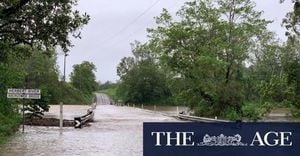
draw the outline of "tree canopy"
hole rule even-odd
[[[72,44],[70,40],[70,35],[73,35],[75,37],[80,37],[80,30],[82,26],[88,23],[90,17],[86,13],[82,14],[78,11],[73,8],[74,5],[76,5],[78,0],[10,0],[0,1],[0,41],[12,46],[22,44],[27,44],[31,46],[38,46],[44,48],[53,47],[57,45],[62,47],[66,52]]]
[[[170,96],[170,92],[167,86],[166,77],[162,70],[158,68],[158,65],[155,60],[150,54],[151,54],[149,47],[147,45],[137,42],[134,44],[132,44],[132,49],[134,57],[124,57],[121,61],[117,68],[117,74],[121,79],[121,83],[118,88],[117,92],[122,99],[126,103],[133,103],[142,104],[160,102],[167,97]]]
[[[81,91],[86,94],[90,94],[98,89],[98,84],[96,81],[96,77],[94,73],[96,71],[96,67],[95,66],[92,62],[85,61],[80,64],[77,64],[73,66],[73,70],[70,76],[71,83],[73,86]]]
[[[295,28],[299,26],[297,6],[299,1],[295,1],[295,10],[283,21],[288,31],[294,31],[286,43],[277,40],[274,33],[268,30],[268,25],[272,22],[262,18],[263,12],[256,9],[254,1],[248,0],[195,0],[186,2],[176,14],[175,18],[165,8],[156,19],[157,26],[148,30],[148,41],[143,44],[138,44],[133,49],[133,57],[126,57],[122,59],[117,69],[117,73],[121,80],[120,85],[126,95],[133,101],[141,99],[143,91],[138,87],[140,82],[144,78],[142,86],[147,89],[148,77],[161,81],[161,79],[152,75],[155,74],[164,79],[170,98],[177,104],[189,105],[195,115],[212,117],[219,116],[231,119],[240,119],[244,117],[255,120],[267,113],[271,108],[276,106],[285,107],[295,106],[299,111],[299,92],[299,76],[298,72],[299,60],[299,45],[297,32]],[[154,69],[161,72],[148,72],[148,69]],[[151,97],[148,101],[155,98]]]
[[[196,107],[200,101],[202,105],[207,105],[202,112],[209,114],[222,114],[223,110],[229,107],[235,107],[239,112],[243,101],[243,90],[241,82],[243,78],[243,72],[244,66],[251,54],[250,50],[253,46],[261,37],[260,35],[267,31],[266,27],[269,22],[261,18],[262,13],[254,10],[254,4],[249,0],[228,0],[206,1],[197,0],[195,1],[187,2],[177,14],[182,19],[178,21],[173,20],[167,10],[164,10],[161,16],[157,17],[158,28],[149,29],[149,36],[153,46],[161,61],[169,67],[171,71],[177,74],[180,79],[186,83],[182,90],[181,94],[187,96],[192,107]]]

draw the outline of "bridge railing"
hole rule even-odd
[[[217,119],[202,117],[193,116],[181,114],[177,114],[179,115],[177,116],[179,119],[191,121],[198,122],[230,122],[229,120],[225,120]]]
[[[96,108],[96,103],[93,103],[89,109],[87,110],[87,114],[84,115],[79,117],[75,117],[74,120],[74,128],[81,128],[87,124],[88,122],[92,122],[94,118],[94,111]]]

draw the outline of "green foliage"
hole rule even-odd
[[[256,11],[254,2],[250,0],[193,0],[185,3],[177,13],[176,21],[165,8],[159,17],[156,17],[157,27],[148,29],[148,36],[150,40],[144,44],[136,42],[133,48],[133,57],[126,57],[122,59],[117,69],[117,73],[121,80],[116,94],[122,97],[125,102],[142,102],[154,100],[159,96],[153,96],[157,82],[163,80],[164,84],[158,84],[167,90],[167,97],[171,97],[170,101],[176,104],[187,105],[194,110],[195,115],[212,117],[219,116],[234,120],[245,118],[250,120],[257,121],[275,106],[288,107],[292,106],[296,114],[300,109],[299,72],[300,48],[299,35],[294,29],[299,26],[298,14],[299,8],[296,1],[293,16],[288,15],[284,22],[288,30],[295,31],[296,35],[290,35],[287,43],[282,43],[277,40],[274,33],[267,30],[267,25],[272,22],[262,18],[263,11]],[[154,78],[157,81],[149,81]]]
[[[136,104],[143,103],[156,102],[168,95],[168,91],[166,85],[165,78],[164,80],[164,75],[158,71],[156,66],[150,60],[146,60],[141,62],[127,73],[125,77],[122,80],[122,82],[119,87],[120,91],[117,93],[122,93],[121,97],[124,97],[123,102],[138,103]]]
[[[258,104],[250,103],[248,104],[247,104],[242,107],[243,117],[247,118],[249,120],[256,121],[260,119],[261,115],[262,115],[260,111],[261,111],[261,106],[260,108]]]
[[[28,113],[25,114],[26,118],[31,118],[29,119],[36,118],[42,118],[44,116],[44,112],[48,112],[50,107],[49,105],[50,97],[48,91],[46,87],[40,88],[41,90],[41,99],[35,100],[29,100],[24,103],[26,103],[25,106],[24,111]]]
[[[70,35],[76,38],[80,37],[80,30],[82,26],[88,23],[90,17],[86,14],[80,14],[73,6],[77,4],[77,0],[66,0],[62,1],[48,0],[39,0],[35,1],[25,0],[0,1],[0,91],[0,143],[8,135],[12,134],[19,124],[19,118],[16,113],[16,106],[21,102],[18,100],[6,98],[6,92],[8,88],[38,88],[42,89],[42,99],[29,101],[26,104],[26,109],[31,113],[27,114],[30,117],[41,117],[44,111],[48,111],[48,107],[49,102],[56,102],[63,98],[63,92],[66,87],[73,94],[66,99],[76,100],[89,99],[90,97],[83,95],[80,91],[60,83],[58,79],[58,71],[56,65],[56,58],[53,46],[60,46],[64,51],[68,51],[69,47],[71,46]]]
[[[214,115],[213,111],[215,110],[211,109],[213,107],[210,107],[210,103],[206,102],[208,101],[202,100],[198,103],[198,104],[194,106],[194,115],[198,116],[202,116],[215,117],[212,115]]]
[[[286,29],[286,36],[296,39],[297,37],[299,40],[300,33],[299,29],[300,19],[300,1],[298,0],[292,0],[292,1],[294,4],[293,11],[287,13],[285,18],[283,20],[283,25]],[[281,0],[282,3],[285,0]]]
[[[118,102],[120,99],[121,101],[121,98],[117,96],[117,87],[114,87],[110,88],[102,90],[97,91],[97,93],[103,93],[108,95],[113,101]]]
[[[164,99],[171,95],[166,83],[166,77],[164,73],[159,69],[159,65],[155,63],[155,60],[148,50],[150,50],[147,45],[143,45],[137,42],[133,45],[133,50],[134,58],[123,58],[117,69],[119,75],[121,79],[121,82],[118,87],[117,92],[117,96],[121,97],[122,101],[126,103],[134,103],[138,104],[147,103],[153,103],[160,102]]]
[[[241,113],[236,111],[236,110],[229,107],[230,108],[227,108],[223,113],[225,114],[223,116],[227,119],[232,120],[230,121],[234,121],[241,120],[242,116],[241,118]]]
[[[58,104],[59,102],[63,102],[65,104],[88,104],[92,103],[93,94],[85,94],[79,90],[77,89],[69,83],[65,83],[61,82],[61,86],[57,90],[60,96],[57,101],[57,102],[54,103]]]
[[[100,84],[99,85],[99,90],[104,90],[114,88],[116,88],[118,84],[116,83],[111,82],[109,81],[104,82],[106,83]]]
[[[181,82],[182,86],[176,86],[176,88],[181,88],[174,93],[180,99],[187,102],[192,108],[199,107],[198,115],[211,116],[218,116],[223,115],[224,110],[233,108],[239,115],[245,98],[244,93],[244,63],[249,58],[251,50],[257,39],[261,39],[261,34],[266,32],[266,27],[269,22],[261,18],[262,13],[254,10],[255,4],[249,0],[239,0],[235,1],[229,0],[220,0],[214,1],[194,0],[196,1],[187,2],[177,14],[180,20],[173,20],[168,12],[164,10],[160,17],[157,17],[157,28],[149,29],[149,33],[151,49],[159,59],[163,65],[165,65],[173,77],[169,77]]]
[[[11,135],[18,129],[19,125],[21,122],[22,121],[20,116],[18,114],[12,113],[8,115],[3,115],[0,111],[0,145],[6,142],[7,136]]]
[[[282,102],[287,98],[288,90],[287,81],[287,77],[284,75],[280,76],[272,76],[269,81],[270,82],[261,81],[257,88],[258,88],[260,94],[261,102],[263,103],[267,101]]]
[[[94,73],[96,70],[96,68],[94,64],[90,62],[86,61],[82,62],[84,63],[78,64],[73,66],[73,70],[70,76],[71,83],[72,85],[83,93],[89,95],[91,94],[99,88],[98,84],[96,81],[96,77]]]
[[[75,37],[80,37],[80,30],[83,25],[87,24],[90,18],[88,14],[79,14],[81,13],[72,7],[77,4],[77,0],[66,0],[62,1],[50,0],[37,0],[33,1],[27,0],[15,0],[13,1],[0,1],[0,36],[1,40],[6,41],[12,46],[20,44],[27,44],[31,46],[38,46],[42,48],[46,48],[53,47],[57,45],[61,46],[65,51],[71,46],[70,35],[72,35]]]
[[[288,77],[288,85],[290,86],[289,91],[289,97],[288,97],[292,104],[296,110],[294,110],[294,114],[298,116],[300,116],[299,109],[300,111],[300,61],[298,60],[293,60],[289,65],[287,69]],[[295,113],[296,112],[298,113]]]

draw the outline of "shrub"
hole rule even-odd
[[[224,115],[223,116],[227,119],[234,121],[239,120],[241,119],[241,115],[234,109],[230,108],[228,108],[224,111]]]
[[[3,144],[8,136],[12,135],[18,128],[21,122],[21,116],[20,118],[19,114],[11,114],[6,116],[0,113],[0,144]]]
[[[255,121],[259,120],[262,114],[262,112],[261,114],[262,110],[259,110],[263,108],[258,106],[260,105],[252,103],[247,103],[249,104],[244,104],[246,105],[242,106],[242,113],[243,117],[249,120]]]

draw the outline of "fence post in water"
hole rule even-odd
[[[177,108],[177,114],[179,114],[179,107],[177,105],[176,110]]]
[[[135,107],[135,104],[133,104],[133,107]]]
[[[60,120],[59,124],[61,133],[62,133],[63,125],[63,104],[64,103],[60,102]]]
[[[141,108],[143,109],[144,108],[142,103]]]
[[[156,105],[154,105],[154,111],[156,111]]]
[[[24,107],[24,103],[25,101],[23,99],[22,107],[22,111],[23,119],[22,117],[23,122],[22,127],[22,131],[24,134],[24,130],[25,128],[24,129],[25,119],[25,115],[24,110],[25,112]]]

